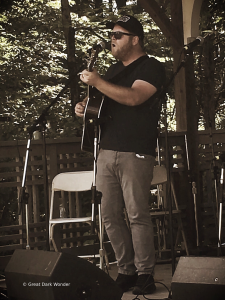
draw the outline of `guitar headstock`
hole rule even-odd
[[[90,71],[94,70],[93,69],[93,67],[97,59],[98,55],[105,47],[105,43],[102,41],[100,42],[96,45],[95,45],[88,51],[89,53],[89,57],[90,57],[87,65],[87,69]]]

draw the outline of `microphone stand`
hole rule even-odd
[[[197,212],[196,195],[197,193],[196,182],[192,180],[192,192],[194,200],[194,204],[195,220],[196,232],[196,236],[197,248],[199,245],[199,236],[198,225]],[[192,50],[191,48],[187,49],[184,49],[185,57],[185,59],[183,59],[178,67],[176,72],[171,76],[171,78],[170,82],[172,82],[173,79],[177,74],[182,67],[185,67],[186,62],[187,63],[189,56],[189,55]],[[189,158],[187,142],[187,137],[185,133],[185,140],[186,154],[187,160],[188,172],[190,175],[190,169]]]
[[[163,105],[164,105],[165,131],[165,143],[166,155],[167,175],[167,180],[169,184],[168,183],[167,194],[168,204],[169,216],[170,236],[171,248],[172,268],[172,275],[174,274],[175,270],[175,261],[176,259],[174,249],[174,241],[172,229],[173,228],[172,221],[172,210],[171,191],[171,182],[170,161],[169,151],[168,134],[167,122],[166,103],[166,93],[168,88],[182,67],[186,67],[185,66],[189,57],[189,53],[187,51],[186,53],[186,58],[181,61],[180,64],[177,69],[172,75],[168,82],[167,83],[160,92],[157,98],[161,97],[160,96],[165,98]],[[154,102],[153,105],[151,106],[154,106]]]
[[[191,182],[192,186],[192,191],[194,202],[195,221],[196,231],[196,244],[198,248],[199,246],[199,237],[198,222],[197,211],[196,196],[197,192],[196,183],[192,178]],[[186,133],[185,136],[185,141],[186,155],[188,171],[188,174],[190,174],[190,170],[189,155],[188,149],[187,138]]]
[[[223,161],[222,160],[221,171],[220,183],[219,190],[219,224],[218,241],[218,256],[222,256],[221,240],[222,224],[222,219],[223,201],[223,192],[224,178],[224,174],[225,162]],[[223,156],[222,154],[221,157]]]
[[[209,134],[211,147],[212,157],[213,168],[214,180],[215,195],[216,203],[216,217],[218,220],[219,213],[218,209],[219,211],[218,195],[217,180],[217,176],[218,168],[215,163],[215,156],[213,142],[212,127],[211,122],[210,120],[209,127],[210,132]]]
[[[172,217],[172,208],[171,189],[171,180],[170,161],[169,149],[168,134],[167,122],[166,103],[166,93],[165,96],[165,100],[163,104],[164,108],[163,110],[164,112],[165,125],[164,123],[165,129],[165,140],[166,160],[167,180],[168,186],[167,184],[166,196],[169,214],[169,218],[170,236],[171,250],[172,270],[172,276],[174,273],[176,268],[175,264],[176,258],[174,248],[174,243]]]
[[[47,169],[46,146],[45,136],[46,122],[46,116],[48,111],[59,99],[63,94],[69,85],[69,81],[52,102],[44,109],[42,113],[29,129],[29,137],[27,143],[26,153],[23,173],[22,184],[20,189],[18,205],[18,214],[21,215],[23,205],[25,205],[26,230],[26,250],[30,250],[29,227],[29,209],[28,205],[29,201],[29,195],[26,191],[26,178],[28,163],[30,149],[31,141],[33,134],[33,132],[37,130],[38,126],[41,126],[42,130],[43,142],[43,168],[44,190],[45,201],[46,215],[46,249],[50,251],[49,244],[49,212],[48,189],[48,182]],[[23,218],[22,221],[23,224]]]
[[[104,259],[105,252],[103,246],[103,231],[102,220],[101,207],[101,203],[102,193],[96,190],[96,184],[97,164],[97,160],[98,140],[98,136],[99,132],[98,128],[101,122],[99,117],[98,119],[93,119],[89,120],[90,123],[94,123],[94,156],[93,177],[93,181],[91,191],[92,189],[92,201],[91,199],[92,207],[92,211],[91,230],[91,234],[95,234],[94,233],[96,227],[96,218],[95,213],[96,209],[95,208],[97,202],[99,217],[99,241],[100,247],[99,251],[100,259],[100,269],[103,269]]]

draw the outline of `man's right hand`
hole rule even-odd
[[[80,117],[83,117],[84,116],[84,112],[87,100],[87,98],[85,98],[82,102],[78,102],[75,107],[75,114]]]

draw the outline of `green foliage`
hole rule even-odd
[[[1,1],[0,20],[0,95],[1,99],[0,108],[0,117],[8,115],[14,118],[12,122],[0,123],[1,134],[0,140],[19,139],[26,139],[28,134],[26,128],[32,126],[33,122],[37,119],[45,108],[53,101],[69,79],[68,71],[67,48],[62,23],[61,1],[39,0],[28,1],[12,0],[10,1]],[[106,23],[110,21],[116,21],[119,15],[124,12],[135,16],[144,24],[145,38],[145,49],[148,54],[156,57],[165,63],[168,81],[172,74],[173,68],[172,50],[161,31],[145,11],[134,1],[128,3],[134,3],[119,8],[115,5],[124,2],[114,1],[98,1],[69,1],[71,13],[71,24],[75,34],[75,74],[86,68],[87,50],[100,39],[109,44]],[[224,59],[224,12],[223,7],[224,1],[209,0],[203,2],[203,7],[201,20],[202,32],[215,31],[215,43],[216,83],[215,90],[219,92],[215,95],[215,105],[218,118],[218,126],[223,126],[224,112]],[[47,137],[55,137],[76,135],[80,137],[82,121],[73,117],[73,105],[69,89],[68,88],[55,105],[50,108],[47,118]],[[100,53],[96,65],[100,73],[104,74],[109,65],[115,60],[107,49]],[[196,74],[198,98],[200,110],[199,118],[204,120],[204,99],[200,99],[201,95],[201,73],[198,68],[199,64],[196,58]],[[174,124],[174,95],[172,84],[168,90],[170,102],[168,108],[168,117]],[[76,101],[80,101],[85,96],[86,86],[80,82],[78,75],[75,84],[77,88]],[[170,17],[170,5],[163,7],[166,14]]]
[[[67,71],[64,67],[66,61],[66,57],[64,52],[65,46],[65,41],[61,30],[60,15],[60,11],[53,9],[47,5],[48,1],[45,0],[41,1],[15,1],[10,10],[1,14],[1,38],[0,51],[2,54],[0,60],[1,67],[0,74],[1,78],[0,87],[0,96],[2,100],[0,107],[0,114],[4,115],[8,114],[14,118],[14,131],[10,125],[3,124],[4,134],[1,139],[10,138],[9,133],[12,139],[19,138],[26,138],[25,128],[32,125],[33,120],[37,117],[45,106],[54,98],[64,85],[67,75]],[[4,131],[8,128],[8,132]]]
[[[0,110],[0,116],[10,115],[14,122],[0,123],[2,133],[0,137],[1,140],[18,139],[26,139],[28,134],[26,128],[32,126],[33,122],[39,117],[45,107],[51,103],[64,86],[68,79],[67,47],[63,31],[60,1],[39,0],[35,1],[24,1],[14,0],[0,13],[0,52],[1,56],[0,61],[1,69],[0,95],[1,99]],[[109,44],[107,30],[105,25],[109,20],[116,21],[121,11],[106,3],[96,8],[93,1],[70,1],[72,26],[75,30],[75,65],[77,73],[86,67],[87,50],[100,39]],[[47,118],[47,137],[72,136],[81,134],[81,120],[73,119],[72,114],[72,106],[68,89],[57,103],[50,109]],[[146,38],[146,51],[151,55],[156,55],[167,60],[170,49],[161,32],[149,18],[147,13],[135,15],[145,24]],[[106,69],[114,60],[109,51],[105,49],[99,56],[96,66],[101,74],[104,74]],[[77,101],[83,98],[86,92],[86,86],[79,82],[79,93]],[[128,5],[125,13],[133,14],[134,5]]]
[[[203,1],[201,12],[201,18],[200,29],[205,39],[201,50],[196,55],[196,81],[199,110],[199,125],[206,128],[212,123],[212,126],[216,128],[225,128],[224,117],[225,119],[225,75],[224,77],[225,61],[224,59],[225,55],[225,34],[225,13],[224,9],[225,5],[225,0],[210,0],[206,1]],[[203,50],[209,46],[211,47],[208,53]],[[210,111],[215,111],[214,116],[210,116]],[[208,86],[211,86],[211,91],[209,90]],[[208,65],[203,63],[208,61]]]

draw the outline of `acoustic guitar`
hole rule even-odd
[[[83,121],[83,129],[81,145],[81,150],[89,152],[94,153],[94,145],[95,137],[97,136],[99,142],[100,134],[100,127],[98,123],[100,116],[101,108],[104,100],[104,96],[95,88],[91,86],[88,86],[87,95],[88,100],[85,107]],[[90,50],[90,59],[87,67],[89,71],[92,71],[97,58],[99,53],[105,46],[103,42],[101,42]]]

